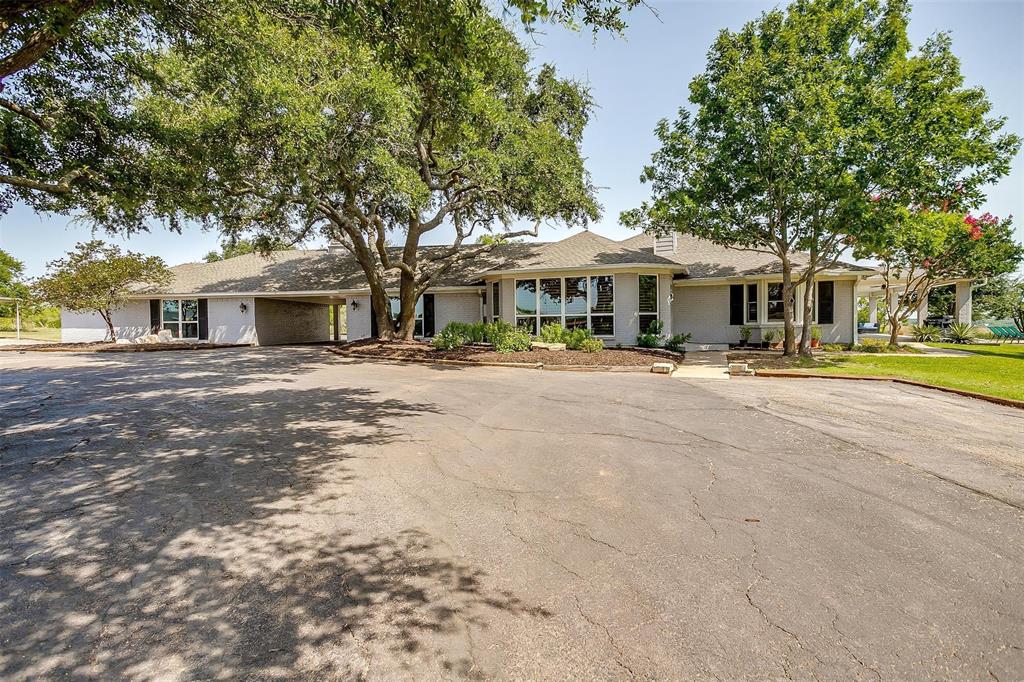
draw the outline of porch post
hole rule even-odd
[[[919,302],[917,309],[917,324],[923,326],[928,316],[928,292],[926,291]]]
[[[878,296],[874,294],[870,294],[868,298],[869,316],[869,324],[872,326],[877,328],[878,320]]]
[[[332,325],[333,341],[340,341],[340,304],[332,304]]]
[[[973,304],[972,299],[972,286],[969,280],[957,281],[955,287],[955,305],[954,316],[958,322],[970,324],[972,321]]]

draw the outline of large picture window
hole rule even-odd
[[[647,333],[652,323],[658,321],[658,275],[639,275],[638,288],[638,296],[639,326],[641,334]]]
[[[198,299],[164,299],[161,303],[161,328],[170,331],[173,337],[185,339],[198,339],[199,333],[199,304]]]
[[[529,279],[515,280],[515,316],[516,326],[525,328],[535,336],[543,324],[559,323],[570,329],[589,327],[596,336],[614,336],[614,278],[611,274],[602,276]]]
[[[415,312],[414,335],[422,337],[424,333],[424,304],[423,299],[421,296],[417,301],[415,307]],[[401,302],[399,297],[394,296],[390,297],[391,316],[397,322],[399,318],[401,310]]]

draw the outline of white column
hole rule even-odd
[[[879,296],[872,294],[868,296],[869,318],[869,324],[876,327],[878,322],[878,300]]]
[[[928,316],[928,293],[926,290],[922,295],[917,308],[917,321],[918,325],[924,325],[925,321]]]
[[[957,281],[955,287],[955,304],[954,317],[960,322],[970,324],[972,321],[972,289],[970,281]]]

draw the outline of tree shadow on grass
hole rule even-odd
[[[379,445],[407,441],[416,418],[437,412],[437,406],[388,398],[366,388],[291,386],[300,376],[323,366],[320,354],[211,353],[155,360],[150,357],[99,361],[69,370],[7,369],[3,375],[4,393],[11,396],[0,409],[0,678],[81,677],[360,677],[380,649],[466,675],[476,670],[467,627],[482,624],[487,610],[496,609],[541,617],[549,614],[506,593],[484,589],[481,572],[447,557],[431,537],[414,529],[382,535],[360,531],[347,500],[354,479],[349,460]]]

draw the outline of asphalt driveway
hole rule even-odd
[[[0,678],[193,679],[251,678],[770,679],[1024,679],[1024,412],[921,389],[858,382],[746,379],[700,383],[643,374],[592,374],[352,363],[315,348],[265,348],[182,353],[86,355],[0,353]]]

